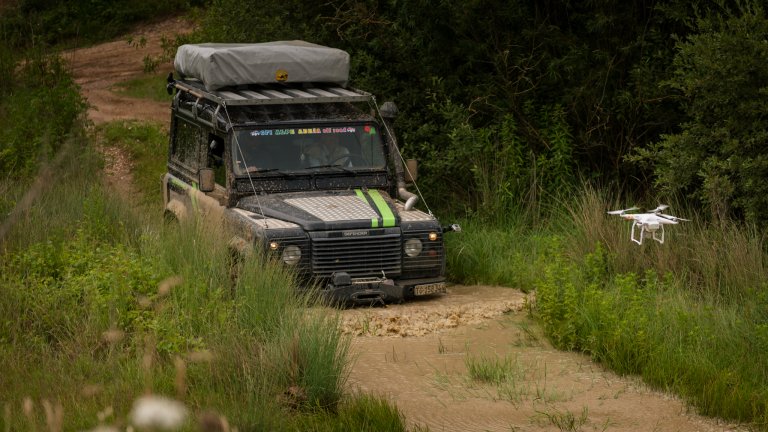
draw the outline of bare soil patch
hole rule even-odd
[[[156,122],[168,126],[170,117],[169,110],[170,103],[135,98],[120,94],[113,90],[115,85],[144,75],[144,59],[146,55],[157,56],[162,53],[161,42],[163,37],[172,39],[177,35],[191,32],[193,28],[192,24],[181,18],[175,18],[166,21],[140,26],[124,38],[90,47],[72,50],[62,55],[69,63],[75,81],[89,104],[88,117],[94,124],[98,125],[114,121],[131,120]],[[132,167],[129,155],[121,148],[100,146],[99,149],[105,158],[104,182],[127,200],[134,203],[136,198],[135,188],[133,184]],[[172,70],[173,66],[170,62],[159,66],[160,76]],[[143,39],[145,46],[137,47],[128,43],[128,36],[136,42]],[[158,80],[158,86],[162,85],[162,81]]]
[[[82,94],[86,97],[90,105],[88,116],[96,124],[117,120],[139,120],[168,123],[169,115],[169,103],[134,98],[112,92],[113,85],[144,75],[144,59],[146,55],[156,56],[162,54],[161,41],[163,37],[172,39],[178,34],[184,34],[192,31],[192,24],[181,18],[175,18],[170,20],[138,27],[128,36],[117,40],[85,48],[76,49],[65,53],[64,57],[70,63],[76,83],[80,85]],[[144,47],[135,47],[128,43],[129,36],[136,42],[143,37],[146,43]],[[170,62],[160,66],[159,71],[166,73],[171,71],[173,66]]]
[[[389,398],[404,414],[410,427],[427,426],[432,431],[542,431],[563,430],[602,431],[726,431],[740,428],[696,415],[680,399],[649,389],[636,378],[618,376],[596,364],[585,355],[555,350],[546,340],[525,310],[526,294],[514,289],[484,286],[452,286],[447,295],[384,308],[365,308],[342,311],[342,329],[355,336],[352,343],[354,362],[348,384],[350,391],[363,391]],[[503,384],[483,383],[470,379],[467,360],[478,362],[488,360],[508,364],[509,377]]]

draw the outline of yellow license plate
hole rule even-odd
[[[414,287],[414,295],[418,296],[421,295],[425,295],[439,293],[446,293],[446,284],[441,282],[441,283],[426,284],[422,285],[418,285]]]

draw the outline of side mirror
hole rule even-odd
[[[173,72],[170,72],[167,77],[166,80],[167,84],[166,85],[166,90],[168,94],[168,95],[172,95],[175,87],[175,81],[173,77]]]
[[[417,160],[413,159],[407,159],[406,162],[405,170],[404,174],[406,182],[411,183],[415,183],[417,179],[418,169],[418,164]]]
[[[201,168],[198,173],[199,177],[199,190],[205,193],[212,192],[215,187],[215,174],[213,168]]]
[[[398,109],[394,102],[388,101],[384,102],[380,108],[380,112],[382,117],[390,121],[394,120],[398,113]]]

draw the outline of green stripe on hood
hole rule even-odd
[[[383,227],[395,227],[395,216],[389,207],[387,203],[381,195],[378,190],[369,190],[368,194],[372,199],[382,217],[383,223]]]
[[[362,190],[358,189],[354,189],[356,194],[360,199],[368,204],[369,203]],[[371,227],[374,228],[378,228],[379,223],[378,218],[372,218],[371,221]]]

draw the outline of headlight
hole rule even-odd
[[[415,257],[419,255],[422,251],[423,246],[421,240],[414,238],[406,240],[404,247],[405,252],[407,256],[411,257]]]
[[[301,257],[301,250],[298,246],[294,245],[290,245],[285,247],[282,254],[282,258],[283,262],[289,265],[295,265],[300,261]]]

